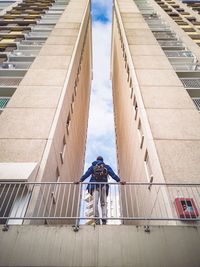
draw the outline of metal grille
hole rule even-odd
[[[126,221],[139,221],[139,223],[149,221],[199,221],[200,201],[200,184],[175,184],[153,183],[126,183],[124,186],[117,183],[84,183],[74,184],[73,182],[59,183],[24,183],[0,182],[0,223],[15,224],[20,224],[25,220],[39,220],[44,223],[45,220],[61,223],[87,222],[91,220],[102,219],[108,220],[110,224],[118,222],[119,223]],[[99,217],[94,216],[94,202],[95,194],[89,194],[87,188],[93,186],[92,192],[98,192],[100,199],[105,197],[99,188],[105,187],[109,185],[109,193],[106,199],[106,216],[103,217],[99,207]],[[187,208],[193,208],[193,213],[187,212],[184,207],[180,208],[181,214],[177,211],[176,200],[180,200],[183,205],[186,206],[189,198],[196,204]],[[104,194],[107,192],[104,189]]]
[[[195,78],[197,79],[191,78],[180,78],[180,79],[183,84],[185,88],[200,88],[200,78]]]
[[[178,64],[172,63],[173,68],[177,71],[181,71],[184,70],[185,71],[186,70],[191,71],[195,71],[196,69],[196,65],[194,64],[183,64],[185,63],[181,64]]]
[[[149,26],[153,33],[158,32],[165,32],[169,30],[169,28],[164,25],[149,25]]]
[[[19,77],[15,78],[17,77],[12,78],[14,77],[7,77],[9,78],[5,77],[1,77],[0,80],[0,86],[6,86],[4,87],[13,86],[18,86],[19,84],[22,79],[21,77],[17,78]]]
[[[159,44],[162,46],[173,46],[171,47],[176,46],[183,47],[183,46],[182,42],[176,41],[159,41]]]
[[[189,51],[164,51],[167,57],[193,57],[193,54]]]
[[[25,56],[30,57],[37,56],[39,52],[38,50],[15,50],[12,54],[12,56],[20,56],[18,57],[22,56]]]
[[[175,34],[170,31],[165,31],[167,32],[153,32],[154,35],[156,39],[164,39],[162,40],[167,39],[173,38],[171,39],[173,39],[177,36]]]
[[[200,111],[200,98],[192,98],[192,99],[196,106],[199,111]]]
[[[10,98],[6,97],[0,97],[0,109],[1,109],[5,108]]]

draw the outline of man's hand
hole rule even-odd
[[[79,184],[81,182],[79,181],[75,181],[74,184]]]
[[[125,185],[127,183],[124,181],[120,181],[121,186],[122,185]]]

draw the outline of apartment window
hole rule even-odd
[[[76,97],[77,93],[77,86],[75,84],[74,89],[74,94]]]
[[[62,165],[64,163],[64,159],[66,151],[66,139],[64,135],[63,140],[63,149],[61,153],[60,151],[60,157]]]
[[[56,182],[60,182],[60,172],[58,166],[56,169]]]
[[[138,133],[140,144],[140,148],[142,149],[144,141],[144,136],[142,127],[140,118],[138,124]]]
[[[124,53],[124,57],[125,65],[125,69],[127,69],[127,65],[128,66],[126,53]]]
[[[71,114],[73,114],[74,110],[74,102],[75,104],[74,100],[75,102],[74,93],[72,96],[71,110]]]
[[[133,87],[131,87],[131,93],[130,97],[132,100],[133,94]]]
[[[81,70],[81,61],[78,68],[78,71],[77,76],[80,74]]]
[[[77,76],[75,81],[75,85],[78,86],[79,81],[79,77]]]
[[[127,73],[128,77],[127,78],[127,82],[129,82],[130,74],[130,70],[128,64],[127,65]]]
[[[138,112],[138,107],[135,95],[133,101],[133,105],[135,112],[135,117],[134,117],[136,121]]]
[[[147,177],[148,180],[151,184],[153,181],[153,175],[150,162],[149,157],[149,155],[147,149],[145,155],[144,160],[145,170]]]
[[[130,77],[129,86],[131,89],[132,85],[132,78]]]
[[[69,136],[69,132],[71,123],[71,116],[70,111],[67,118],[66,127],[67,133]]]
[[[133,96],[133,84],[131,76],[130,78],[129,85],[131,94],[130,95],[131,100]]]

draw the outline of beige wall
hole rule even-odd
[[[91,78],[91,27],[89,5],[88,1],[80,1],[76,0],[69,3],[52,32],[25,76],[0,118],[0,162],[19,162],[35,162],[39,163],[39,170],[34,180],[39,181],[55,181],[59,178],[60,181],[72,181],[80,177],[83,170],[86,136]],[[69,132],[66,128],[67,119],[70,112],[71,122]]]
[[[144,232],[144,227],[126,226],[107,226],[81,226],[79,232],[74,233],[71,226],[58,226],[54,227],[50,226],[11,226],[7,232],[3,232],[0,227],[0,266],[75,266],[128,267],[132,266],[137,267],[158,267],[162,266],[169,267],[199,267],[200,257],[199,251],[200,241],[200,231],[199,227],[180,227],[166,226],[150,227],[150,233]]]
[[[161,182],[195,182],[199,181],[199,170],[198,158],[200,158],[199,150],[200,124],[200,118],[198,113],[167,58],[148,27],[139,11],[132,1],[116,1],[116,8],[119,4],[119,13],[117,14],[121,36],[117,25],[115,11],[113,26],[113,54],[112,73],[116,128],[117,141],[120,175],[125,179],[131,181],[149,181],[149,177],[145,174],[144,167],[145,154],[147,150],[149,157],[149,163],[150,170],[146,173],[154,176],[154,181]],[[136,117],[134,102],[137,102],[138,109]],[[141,136],[144,135],[144,141],[141,146]]]
[[[17,174],[18,180],[23,179],[30,181],[43,182],[72,182],[79,179],[83,173],[87,129],[90,94],[92,74],[92,53],[91,34],[90,3],[86,0],[72,0],[66,8],[42,48],[40,52],[27,72],[9,103],[0,118],[0,163],[7,163],[6,167],[12,170],[13,162],[19,165]],[[52,195],[43,194],[42,190],[35,189],[32,193],[30,204],[27,211],[27,216],[33,215],[35,210],[47,200],[52,204]],[[37,169],[29,176],[25,178],[26,166],[33,166],[33,162],[37,162]],[[10,175],[7,175],[7,181],[10,181]],[[78,191],[75,191],[75,197],[78,197]],[[78,200],[74,206],[78,208]],[[5,181],[6,175],[3,175]],[[6,169],[4,165],[4,173]],[[68,193],[66,190],[66,198]]]
[[[119,0],[115,2],[115,8],[113,20],[112,53],[112,63],[111,70],[112,74],[115,120],[116,128],[117,150],[119,174],[123,180],[134,182],[150,182],[152,177],[154,182],[171,182],[178,183],[191,182],[195,183],[199,182],[200,165],[198,163],[200,156],[200,119],[199,114],[175,72],[145,21],[142,15],[132,0]],[[139,205],[140,214],[147,214],[154,202],[157,195],[157,203],[159,203],[158,187],[153,187],[149,191],[147,186],[137,192],[138,199],[134,201]],[[163,189],[161,202],[167,207],[165,217],[171,216],[174,211],[174,206],[173,201],[168,194],[165,189]],[[137,208],[133,214],[138,215]],[[133,199],[136,194],[132,193]],[[188,197],[192,197],[189,193]]]

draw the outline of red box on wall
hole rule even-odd
[[[199,212],[198,211],[194,201],[192,198],[175,198],[175,205],[177,213],[180,218],[197,218],[199,216]]]

